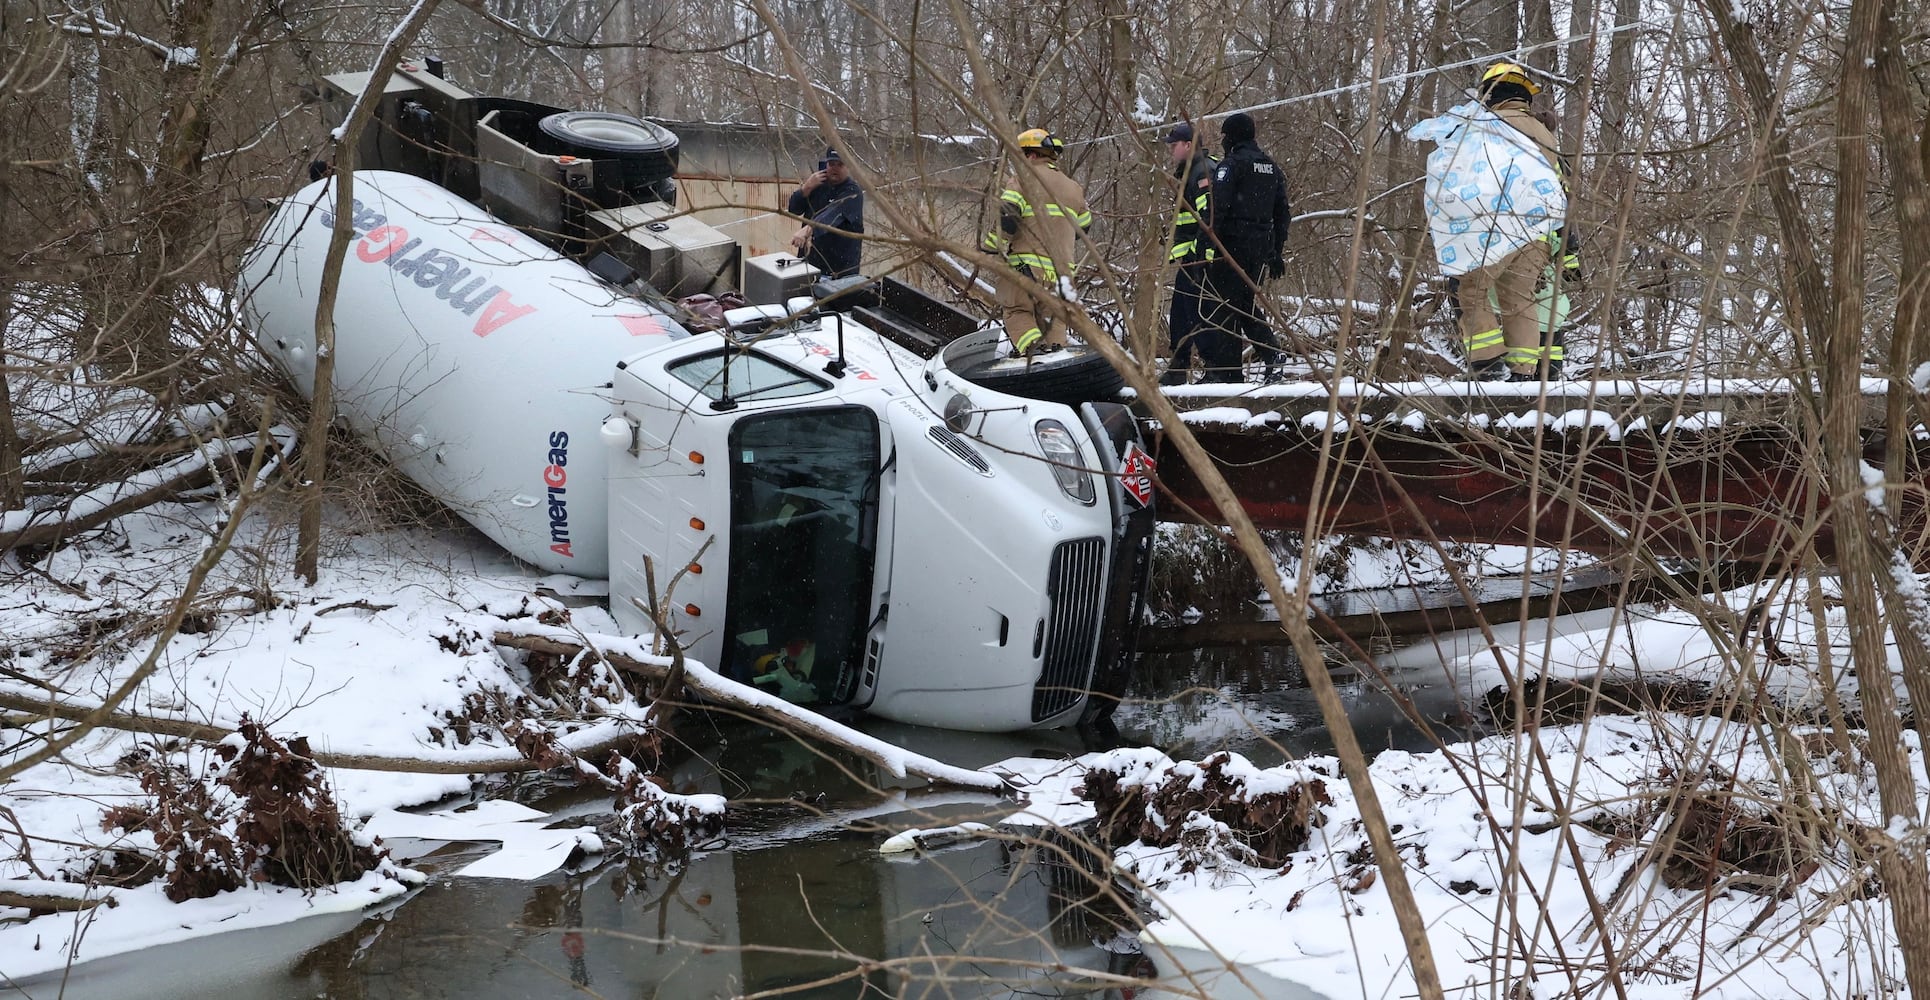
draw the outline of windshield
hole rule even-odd
[[[875,414],[859,406],[761,414],[741,420],[732,430],[730,449],[731,527],[726,609],[725,673],[800,705],[849,700],[860,667],[869,611],[876,540],[879,432]]]
[[[725,368],[726,352],[720,351],[691,358],[675,363],[666,369],[673,377],[699,391],[712,400],[722,400],[727,393],[735,401],[765,400],[812,394],[830,389],[829,383],[756,352],[740,349],[730,353],[727,374]]]

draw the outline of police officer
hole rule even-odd
[[[1178,183],[1177,208],[1169,260],[1176,268],[1169,315],[1170,361],[1161,384],[1186,384],[1195,354],[1208,364],[1207,358],[1222,354],[1200,344],[1203,339],[1217,336],[1211,327],[1201,327],[1201,294],[1207,263],[1216,258],[1218,252],[1202,226],[1209,212],[1214,160],[1195,136],[1193,124],[1183,121],[1173,126],[1162,138],[1172,157],[1174,176]]]
[[[983,236],[981,250],[1004,255],[1006,262],[1028,280],[1019,281],[1000,275],[995,281],[998,299],[1004,313],[1006,332],[1016,352],[1029,357],[1057,351],[1068,343],[1064,326],[1040,315],[1039,301],[1045,294],[1076,303],[1072,280],[1078,235],[1091,227],[1092,217],[1081,185],[1060,171],[1058,161],[1064,143],[1046,129],[1033,128],[1020,133],[1016,142],[1024,159],[1007,183],[997,202],[998,223]]]
[[[1284,270],[1283,256],[1290,216],[1282,170],[1256,145],[1254,120],[1245,112],[1235,112],[1222,125],[1224,156],[1212,173],[1208,223],[1218,255],[1207,265],[1207,320],[1220,335],[1201,345],[1219,355],[1209,359],[1208,381],[1240,381],[1241,348],[1245,342],[1253,343],[1271,381],[1279,375],[1280,351],[1273,333],[1254,303],[1257,285]]]

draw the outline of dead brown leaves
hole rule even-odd
[[[1307,846],[1311,830],[1325,822],[1319,806],[1334,804],[1322,781],[1314,777],[1280,790],[1254,791],[1242,775],[1229,770],[1234,758],[1223,752],[1202,759],[1195,772],[1191,767],[1172,770],[1154,787],[1122,780],[1121,773],[1097,768],[1087,774],[1081,794],[1097,808],[1099,842],[1112,849],[1136,841],[1153,846],[1177,846],[1198,839],[1202,819],[1217,825],[1236,839],[1253,864],[1268,867],[1283,866],[1291,854]]]
[[[360,878],[380,862],[375,849],[356,841],[346,827],[321,768],[309,758],[306,738],[297,737],[284,746],[260,724],[243,717],[239,741],[217,744],[213,750],[222,763],[212,774],[198,778],[150,756],[139,780],[150,801],[141,805],[117,806],[103,813],[102,828],[152,836],[157,857],[141,864],[136,853],[119,850],[95,867],[94,876],[114,876],[119,884],[139,884],[159,874],[165,878],[167,898],[175,902],[208,897],[259,881],[308,891]]]

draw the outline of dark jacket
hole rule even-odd
[[[1262,266],[1283,254],[1288,232],[1290,214],[1282,170],[1250,139],[1232,143],[1215,169],[1211,189],[1209,225],[1220,247],[1254,280],[1260,279]]]
[[[840,184],[821,184],[807,195],[801,188],[790,194],[787,212],[815,222],[807,262],[819,268],[826,277],[840,277],[859,273],[861,242],[853,234],[863,234],[864,195],[855,180],[848,178]]]
[[[1214,245],[1202,226],[1209,216],[1213,173],[1217,162],[1204,150],[1196,147],[1188,162],[1175,165],[1174,176],[1180,181],[1172,247],[1168,257],[1170,262],[1188,264],[1211,260],[1217,255]]]

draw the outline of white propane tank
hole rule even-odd
[[[688,333],[667,313],[605,285],[580,266],[437,185],[408,174],[359,170],[355,173],[353,237],[344,261],[336,309],[335,386],[337,411],[405,474],[515,556],[544,570],[596,578],[608,576],[608,454],[598,439],[610,407],[606,390],[619,359]],[[335,189],[324,179],[285,199],[245,260],[238,297],[259,341],[305,396],[313,393],[315,307],[334,215]]]

